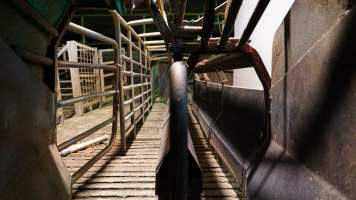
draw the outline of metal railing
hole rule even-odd
[[[115,11],[110,11],[113,17],[115,26],[116,40],[113,39],[91,30],[73,23],[68,23],[67,30],[99,41],[113,47],[113,60],[112,64],[106,63],[92,64],[61,61],[55,60],[59,68],[80,68],[99,69],[111,71],[113,75],[114,82],[112,90],[72,98],[58,101],[56,106],[59,108],[68,105],[84,101],[92,98],[113,96],[113,110],[112,117],[59,145],[57,149],[62,150],[91,135],[100,129],[111,123],[112,127],[111,135],[108,143],[105,148],[95,155],[72,175],[72,183],[76,182],[83,174],[111,149],[116,139],[118,128],[118,123],[120,123],[120,151],[126,151],[126,138],[133,133],[132,137],[136,135],[137,127],[140,122],[144,120],[153,103],[151,92],[150,63],[149,52],[144,43],[137,34],[119,14]],[[122,55],[122,41],[126,43],[128,47],[127,52],[128,55]],[[121,31],[121,27],[126,28],[127,37]],[[125,105],[129,106],[129,112],[125,114]],[[131,121],[126,129],[126,122],[129,120]],[[123,81],[125,76],[128,81]],[[137,40],[136,44],[133,39]]]

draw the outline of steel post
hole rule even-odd
[[[188,181],[188,150],[187,139],[188,135],[187,131],[188,127],[187,96],[187,65],[183,62],[179,61],[172,64],[169,71],[170,89],[170,139],[172,159],[171,158],[170,187],[170,200],[186,200],[187,196],[188,188],[187,189]]]

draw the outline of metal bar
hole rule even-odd
[[[124,90],[133,89],[131,88],[141,87],[143,85],[148,85],[151,83],[141,83],[139,84],[134,84],[126,86],[123,87]]]
[[[160,44],[165,44],[164,40],[153,40],[151,41],[145,41],[144,43],[145,45]]]
[[[113,10],[114,11],[110,11],[110,12],[113,16],[116,21],[116,24],[119,24],[126,29],[127,29],[128,32],[131,32],[131,35],[135,38],[141,43],[143,44],[144,42],[138,35],[132,27],[120,16],[117,12]]]
[[[215,14],[217,14],[224,11],[227,5],[228,1],[226,1],[222,3],[216,7],[215,6],[214,13]],[[199,18],[193,22],[195,26],[196,25],[201,25],[203,21],[204,17],[201,17]]]
[[[134,62],[132,48],[132,43],[130,43],[128,49],[130,64],[130,69],[131,73],[130,80],[130,84],[131,86],[134,85],[134,78],[132,74],[134,71],[133,69],[134,65],[133,65],[135,61]],[[133,114],[131,117],[131,124],[133,124],[134,128],[134,136],[136,136],[136,127],[135,120],[134,105],[134,101],[132,101],[130,105],[130,112],[134,113]],[[134,93],[134,87],[131,87],[130,93],[130,97],[133,98],[135,94]],[[127,35],[129,40],[132,40],[131,32],[128,32]]]
[[[202,27],[200,26],[178,26],[174,27],[174,34],[175,36],[184,37],[194,37],[198,35],[202,34]]]
[[[70,22],[68,26],[68,30],[79,34],[84,35],[93,39],[95,39],[102,42],[115,46],[116,49],[118,49],[118,45],[115,40],[106,36],[91,30],[84,27],[78,25],[74,23]]]
[[[214,72],[217,70],[221,71],[224,70],[234,69],[243,68],[253,67],[253,62],[250,56],[245,54],[239,53],[235,54],[233,54],[218,56],[213,59],[209,60],[209,61],[202,65],[198,65],[193,69],[194,73],[203,73]]]
[[[158,49],[167,47],[164,45],[157,45],[153,46],[148,46],[149,51],[151,49],[157,49],[158,47]]]
[[[149,8],[152,16],[158,29],[162,34],[162,36],[166,44],[172,43],[174,40],[172,33],[168,25],[158,8],[155,0],[149,0]]]
[[[203,49],[203,50],[207,48],[209,37],[210,37],[213,30],[214,20],[214,5],[215,1],[209,0],[205,0],[204,9],[204,15],[202,31],[201,42],[201,49]]]
[[[11,1],[4,1],[10,3],[12,6],[20,11],[20,14],[24,15],[26,19],[30,20],[33,23],[46,32],[54,37],[58,37],[59,35],[58,31],[44,18],[33,9],[31,5],[28,4],[26,0],[17,0],[13,1],[9,0]]]
[[[175,26],[179,26],[182,25],[183,20],[184,18],[186,6],[187,1],[185,0],[175,0],[174,15],[174,22]]]
[[[228,13],[226,18],[223,30],[220,41],[219,48],[222,49],[224,48],[227,42],[229,37],[231,34],[232,33],[236,18],[243,1],[244,0],[231,0],[231,3],[228,9]]]
[[[140,50],[139,53],[139,64],[140,62],[143,66],[145,65],[141,62],[143,62],[142,55],[141,43],[139,43]],[[141,102],[143,105],[144,99],[144,88],[142,85],[140,88],[141,96],[142,94],[141,98]],[[143,67],[140,67],[140,74],[141,74],[140,78],[140,82],[143,83],[143,77],[142,75],[143,71]],[[144,107],[142,107],[142,114],[144,114]],[[144,123],[144,121],[141,122]],[[134,99],[135,101],[135,96]]]
[[[139,66],[145,68],[147,68],[140,63],[134,60],[129,57],[122,55],[122,59],[127,62],[131,64],[131,63],[137,66]]]
[[[85,68],[98,69],[102,69],[114,71],[117,70],[117,67],[113,65],[96,64],[90,63],[81,63],[77,62],[63,61],[58,61],[58,68],[60,69],[77,68]]]
[[[131,99],[124,102],[124,105],[128,105],[129,104],[134,100],[136,100],[149,93],[150,91],[149,92],[148,90],[144,92],[139,95],[138,95]]]
[[[13,47],[14,51],[24,60],[27,62],[37,64],[48,66],[52,66],[54,62],[51,58],[37,54],[27,50],[17,47]]]
[[[118,109],[119,109],[119,113],[120,115],[119,119],[120,125],[120,139],[121,149],[122,151],[126,151],[127,147],[126,148],[126,144],[125,125],[126,127],[124,116],[124,98],[123,79],[123,75],[124,73],[122,65],[120,66],[118,75],[117,80],[118,78],[118,85],[117,85],[119,92],[119,97],[118,101],[120,105]],[[122,59],[121,50],[122,42],[121,23],[126,21],[121,18],[121,16],[115,11],[110,11],[111,14],[113,18],[115,30],[115,38],[119,48],[116,52],[117,57],[116,58],[117,63],[122,64]]]
[[[259,0],[259,1],[248,23],[246,27],[236,48],[238,50],[242,48],[244,44],[246,44],[247,43],[257,24],[262,16],[270,1],[271,0]]]
[[[120,83],[121,67],[119,70],[115,71],[114,76],[114,85],[113,108],[113,116],[114,120],[112,124],[112,130],[110,139],[108,145],[101,151],[93,157],[87,162],[78,170],[72,175],[72,184],[75,182],[86,172],[102,157],[111,149],[116,139],[118,120],[118,110],[119,94],[118,92]],[[121,44],[118,44],[115,40],[93,31],[72,23],[69,23],[69,30],[77,33],[86,35],[87,36],[112,45],[114,49],[115,54],[114,58],[114,62],[115,66],[119,66],[121,60],[120,58],[121,48],[120,50]],[[125,142],[121,144],[125,152],[126,149],[126,137]],[[123,96],[122,92],[119,93]]]
[[[127,113],[124,118],[125,120],[126,121],[131,118],[132,118],[132,117],[134,113],[132,111],[128,113]],[[126,132],[126,131],[125,130],[125,132]]]
[[[116,93],[115,90],[111,90],[111,91],[102,92],[88,95],[81,96],[69,99],[62,100],[57,102],[58,107],[61,107],[69,105],[80,102],[90,99],[90,98],[101,97],[111,96],[115,94]]]
[[[147,76],[149,76],[144,74],[134,72],[132,73],[129,71],[123,71],[123,75],[125,76],[129,76],[133,75],[134,77],[138,77],[142,75]]]
[[[186,200],[188,191],[188,129],[187,93],[187,69],[186,65],[182,62],[174,62],[171,66],[169,70],[170,88],[170,104],[170,144],[171,152],[172,159],[170,160],[171,164],[169,191],[171,200]]]
[[[151,32],[147,33],[142,33],[137,35],[142,38],[143,37],[154,37],[161,36],[161,33],[159,32]]]
[[[154,22],[153,18],[145,18],[147,19],[142,19],[130,21],[126,24],[130,25],[131,27],[134,26],[138,26],[142,25],[153,24]]]
[[[82,133],[68,140],[57,146],[58,151],[61,151],[66,148],[74,144],[87,137],[91,135],[102,128],[111,123],[115,120],[114,119],[112,116],[111,118],[97,125]]]
[[[220,49],[219,46],[219,39],[221,38],[210,38],[208,42],[207,48],[205,50],[201,50],[200,45],[201,44],[195,43],[185,43],[184,46],[184,52],[187,53],[209,54],[221,54],[234,53],[238,53],[242,51],[236,49],[236,45],[239,41],[239,39],[235,38],[229,38],[226,44],[224,49]]]

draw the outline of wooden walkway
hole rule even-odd
[[[168,106],[164,104],[155,103],[150,113],[145,122],[138,132],[135,140],[128,143],[128,150],[125,156],[119,150],[119,138],[110,152],[107,154],[76,182],[73,187],[73,199],[78,199],[111,200],[115,199],[136,200],[155,200],[159,199],[155,195],[155,172],[159,150],[161,130],[163,123],[163,116]],[[203,199],[216,200],[221,199],[223,200],[238,199],[239,194],[237,186],[232,182],[232,178],[225,168],[220,165],[217,158],[204,139],[198,124],[195,122],[195,118],[191,115],[192,122],[190,129],[200,163],[203,169],[204,185]],[[79,152],[71,154],[63,158],[64,162],[71,173],[74,173],[81,166],[104,147],[104,143],[99,145],[93,146]],[[103,110],[97,111],[100,115],[93,113],[87,115],[94,115],[97,117],[89,116],[83,116],[83,121],[75,119],[76,123],[81,123],[81,128],[94,126],[93,121],[101,121],[106,120],[102,117],[111,114],[103,114]],[[68,131],[74,122],[65,125],[61,125],[59,132]],[[111,129],[109,125],[102,130],[98,134],[110,134]],[[107,112],[111,112],[111,109],[103,108]]]

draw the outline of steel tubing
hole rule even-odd
[[[232,33],[236,18],[242,3],[242,0],[232,0],[230,5],[229,8],[227,16],[225,22],[223,30],[219,44],[219,48],[222,49],[224,48],[227,42],[229,37],[231,34]]]
[[[161,36],[161,33],[159,32],[150,32],[146,33],[142,33],[137,35],[142,38],[143,37],[156,37]]]
[[[203,49],[203,50],[207,48],[209,38],[211,35],[213,30],[214,22],[214,6],[215,1],[209,0],[205,0],[204,9],[204,15],[202,31],[201,42],[201,49]]]
[[[62,100],[57,102],[59,108],[60,107],[61,107],[73,104],[87,100],[93,98],[98,97],[102,97],[114,95],[116,92],[115,90],[111,90],[111,91],[102,92],[88,95],[84,95],[82,96],[76,97],[69,99]]]
[[[170,100],[169,104],[170,108],[170,141],[172,160],[171,158],[170,185],[170,200],[187,200],[188,184],[188,130],[188,122],[187,99],[187,67],[184,62],[179,61],[172,64],[169,70],[170,92]]]
[[[126,152],[126,137],[125,133],[124,106],[124,96],[123,81],[123,77],[124,71],[123,73],[123,68],[120,68],[119,71],[117,78],[118,81],[117,86],[118,91],[119,89],[119,94],[117,102],[116,101],[116,106],[117,106],[119,102],[120,106],[118,107],[120,116],[119,118],[120,128],[120,139],[121,149]],[[115,11],[110,11],[111,14],[113,18],[115,30],[115,38],[119,47],[121,48],[116,52],[117,54],[117,62],[121,64],[122,63],[122,59],[121,50],[122,42],[121,38],[122,38],[121,28],[121,24],[125,24],[126,21],[122,19],[122,17]],[[133,34],[137,34],[133,30]]]
[[[174,17],[174,22],[175,26],[179,26],[182,25],[183,20],[184,18],[186,6],[187,1],[185,0],[175,0]]]
[[[271,0],[259,0],[259,1],[248,23],[241,37],[240,41],[237,46],[236,49],[239,50],[243,47],[243,45],[247,43],[250,37],[259,21],[268,5],[270,1]]]
[[[117,70],[117,67],[113,65],[96,64],[90,63],[82,63],[66,61],[58,61],[58,68],[60,69],[77,68],[83,68],[98,69],[102,69],[114,71]]]
[[[215,6],[214,13],[217,14],[224,11],[228,3],[228,1],[226,1],[222,3],[216,7]],[[197,25],[201,25],[203,21],[204,17],[201,17],[196,20],[192,22],[194,23],[192,24]]]
[[[91,38],[116,47],[115,49],[118,49],[118,45],[115,40],[106,36],[91,30],[81,26],[74,23],[70,22],[68,26],[68,30],[79,34],[84,35]]]
[[[130,21],[126,24],[130,25],[131,27],[134,26],[138,26],[142,25],[153,24],[154,22],[153,18],[145,18],[147,19],[142,19]]]

